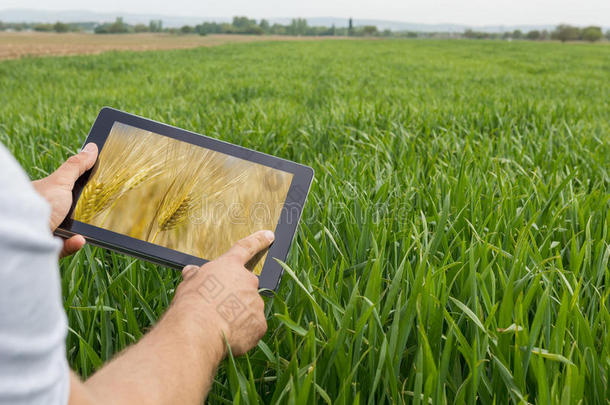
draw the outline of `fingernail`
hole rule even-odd
[[[273,232],[269,230],[265,230],[264,232],[264,236],[270,243],[274,241],[275,237],[275,236]]]
[[[83,151],[89,153],[91,153],[95,151],[96,147],[97,146],[93,143],[89,143],[84,147]]]

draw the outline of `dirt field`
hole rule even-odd
[[[136,51],[190,48],[205,46],[214,46],[234,42],[274,41],[281,40],[305,40],[316,39],[313,37],[264,36],[246,35],[211,35],[207,36],[193,35],[180,35],[145,33],[139,34],[106,34],[102,35],[79,33],[67,33],[63,34],[30,32],[0,32],[0,59],[14,59],[26,56],[43,56],[89,54],[95,54],[112,50],[132,50]]]

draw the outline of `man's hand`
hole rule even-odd
[[[222,256],[200,267],[188,265],[183,271],[183,280],[178,287],[171,306],[155,327],[136,344],[117,356],[83,384],[75,375],[71,379],[70,405],[127,404],[194,404],[202,404],[210,389],[217,366],[226,354],[225,338],[234,355],[241,355],[256,345],[267,329],[264,313],[264,303],[258,293],[258,278],[243,266],[256,254],[267,248],[275,238],[271,231],[259,231],[241,240]]]
[[[259,231],[239,241],[228,251],[217,259],[202,266],[186,266],[183,271],[183,282],[178,286],[174,299],[173,306],[201,321],[206,316],[206,322],[201,322],[199,327],[210,328],[217,328],[221,339],[226,339],[234,356],[240,356],[255,346],[266,331],[267,326],[264,314],[264,303],[258,292],[259,278],[244,266],[257,254],[268,248],[275,238],[272,231]],[[223,350],[225,345],[222,341]]]
[[[54,231],[63,221],[68,213],[72,203],[72,190],[77,179],[88,170],[92,168],[97,158],[98,150],[96,144],[90,143],[79,153],[71,157],[54,172],[50,175],[42,179],[34,181],[32,183],[37,192],[50,204],[51,208],[50,225],[51,231]],[[64,241],[64,245],[60,256],[63,257],[74,253],[80,249],[85,243],[85,239],[80,235],[76,235]]]

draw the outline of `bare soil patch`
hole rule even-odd
[[[243,35],[210,35],[206,36],[194,35],[177,35],[158,33],[126,34],[106,34],[68,33],[63,34],[30,32],[0,32],[0,59],[14,59],[26,56],[48,56],[86,54],[96,54],[107,51],[116,50],[122,51],[126,50],[137,51],[177,49],[214,46],[228,43],[291,40],[302,40],[321,39],[313,37],[267,36]]]

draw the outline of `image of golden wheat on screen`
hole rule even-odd
[[[72,219],[209,260],[219,257],[238,240],[258,230],[276,228],[292,179],[292,174],[190,144],[124,124],[115,122],[90,177],[79,198]],[[256,274],[260,274],[266,253],[250,266]]]

